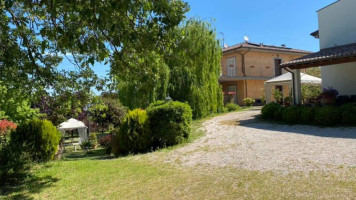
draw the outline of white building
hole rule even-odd
[[[319,39],[320,45],[320,51],[283,64],[280,66],[295,70],[304,68],[321,66],[322,84],[323,87],[332,87],[338,90],[340,95],[356,95],[356,0],[339,0],[317,11],[318,15],[319,30],[312,33],[311,35]],[[296,89],[301,81],[296,80]],[[298,97],[298,90],[295,95]]]

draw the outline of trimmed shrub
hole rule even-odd
[[[267,120],[271,120],[275,119],[275,115],[279,113],[276,112],[281,112],[281,106],[278,104],[273,102],[271,103],[270,103],[264,106],[261,111],[262,115],[261,116],[262,118]]]
[[[61,137],[61,133],[57,129],[50,121],[44,120],[34,119],[17,127],[16,131],[11,133],[11,142],[12,142],[20,146],[26,145],[25,151],[27,151],[33,160],[37,162],[45,162],[53,159],[58,149],[59,142]]]
[[[251,98],[245,98],[244,100],[243,98],[243,103],[247,106],[251,106],[255,103],[255,99]]]
[[[99,139],[99,143],[101,147],[105,149],[105,153],[108,155],[110,155],[112,151],[112,150],[111,146],[113,137],[111,134],[107,134],[109,135],[104,136]]]
[[[230,103],[226,104],[226,107],[229,112],[236,111],[241,109],[239,105],[233,103]]]
[[[330,126],[334,125],[339,124],[341,120],[340,109],[337,108],[332,106],[327,106],[323,107],[318,107],[316,108],[314,120],[317,125]]]
[[[297,123],[299,122],[300,114],[300,107],[289,106],[289,107],[284,108],[282,112],[282,118],[284,122],[291,124]]]
[[[273,119],[277,121],[282,121],[283,119],[283,115],[284,107],[280,106],[275,112],[274,114],[274,118]]]
[[[348,103],[350,104],[346,104],[342,106],[341,107],[341,113],[342,123],[348,125],[356,125],[356,103]]]
[[[315,108],[311,107],[300,107],[300,123],[305,124],[312,124],[314,123],[315,113]]]
[[[131,153],[136,153],[145,152],[151,149],[153,138],[150,129],[149,119],[147,114],[145,110],[139,109],[135,109],[128,112],[124,119],[120,129],[116,134],[112,143],[112,149],[115,156],[124,155]]]
[[[150,126],[153,133],[154,141],[154,147],[162,147],[175,145],[181,143],[185,139],[189,137],[190,129],[192,118],[192,111],[189,105],[185,103],[171,101],[166,103],[159,103],[161,102],[151,104],[147,109],[147,112],[150,119]]]

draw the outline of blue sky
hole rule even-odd
[[[337,0],[186,0],[189,4],[191,8],[190,12],[187,14],[188,18],[194,17],[213,22],[220,39],[222,39],[222,32],[224,36],[225,43],[231,46],[238,43],[243,42],[243,37],[248,36],[251,42],[261,43],[273,45],[278,45],[285,44],[289,47],[294,48],[312,51],[318,51],[319,47],[318,40],[309,35],[310,33],[318,29],[318,21],[316,11],[336,1]],[[105,76],[109,70],[109,66],[105,66],[97,62],[93,68],[96,73],[101,77]],[[61,69],[77,70],[68,61],[64,61],[60,66]]]

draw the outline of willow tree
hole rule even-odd
[[[167,93],[167,89],[169,77],[169,67],[165,64],[161,55],[155,52],[148,52],[144,55],[137,54],[133,55],[130,55],[130,63],[134,64],[130,67],[125,69],[125,73],[121,73],[120,71],[113,71],[112,69],[112,74],[115,74],[115,78],[114,81],[118,83],[117,88],[119,91],[119,99],[123,104],[131,109],[136,108],[145,108],[152,102],[166,98]]]
[[[166,56],[167,62],[170,68],[170,81],[168,90],[171,97],[175,100],[189,103],[193,111],[193,117],[198,118],[214,113],[221,111],[223,106],[223,100],[221,87],[218,81],[221,69],[220,66],[222,51],[218,41],[216,39],[216,33],[210,23],[198,20],[190,20],[183,26],[175,30],[173,38],[174,36],[176,38],[176,42],[173,48]]]

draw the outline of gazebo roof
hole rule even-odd
[[[322,80],[322,79],[307,74],[301,73],[301,83],[304,84],[321,84]],[[276,83],[287,82],[291,82],[292,80],[292,75],[289,71],[288,73],[286,73],[274,78],[267,81],[264,83]]]
[[[87,128],[84,123],[78,120],[72,118],[60,124],[58,127],[60,130],[71,130],[83,128]]]

